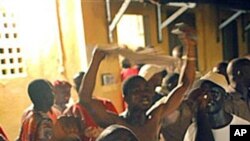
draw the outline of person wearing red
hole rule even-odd
[[[64,114],[69,115],[73,115],[77,117],[80,117],[85,126],[84,135],[80,136],[83,141],[94,141],[99,134],[101,133],[103,129],[98,126],[94,121],[94,120],[87,110],[86,109],[81,103],[81,98],[79,98],[79,102],[73,105],[64,112]],[[109,100],[101,98],[96,98],[100,103],[101,104],[106,107],[106,110],[113,113],[118,114],[117,110],[116,109],[113,104]],[[83,78],[85,73],[84,72],[80,72],[74,77],[74,81],[75,87],[77,91],[78,92],[80,88],[80,84],[82,79]]]
[[[55,98],[54,104],[48,112],[47,111],[48,117],[50,117],[53,122],[54,125],[56,121],[58,116],[62,115],[64,109],[65,111],[66,107],[67,102],[68,103],[71,93],[70,95],[71,84],[66,81],[62,81],[58,80],[53,83],[53,90]],[[27,116],[28,116],[30,112],[32,112],[34,105],[30,105],[29,107],[25,109],[21,119],[21,123],[23,123],[23,122]]]
[[[42,79],[36,79],[29,84],[28,89],[28,93],[31,100],[34,106],[33,106],[32,110],[28,112],[23,121],[22,124],[18,139],[16,140],[21,141],[31,141],[44,140],[48,141],[52,140],[53,134],[53,123],[51,118],[47,114],[51,108],[54,102],[53,90],[52,85],[48,80]]]
[[[126,58],[125,57],[122,61],[122,65],[121,76],[121,80],[123,81],[127,78],[131,76],[137,75],[139,72],[139,71],[138,67],[134,66],[136,67],[132,67],[130,61]]]
[[[65,109],[67,109],[67,105],[69,102],[71,95],[71,89],[72,85],[68,82],[64,80],[56,80],[53,84],[55,97],[55,101],[53,107],[54,108],[58,110],[62,114]]]

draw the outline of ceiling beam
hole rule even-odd
[[[132,0],[124,0],[124,1],[121,6],[117,13],[116,14],[113,20],[112,21],[111,15],[110,0],[106,0],[106,7],[107,19],[109,23],[108,27],[109,33],[109,41],[112,42],[113,42],[113,32],[118,23],[123,15],[127,9]]]
[[[167,6],[181,7],[178,10],[170,16],[164,21],[162,23],[161,18],[161,5],[159,4],[157,4],[157,16],[158,32],[158,41],[161,42],[162,40],[162,29],[163,29],[173,22],[176,19],[186,11],[190,8],[192,8],[196,7],[196,4],[194,3],[168,3]]]
[[[244,12],[246,11],[240,10],[235,13],[230,17],[219,25],[219,29],[222,30],[224,28],[234,20],[242,14],[247,12]]]

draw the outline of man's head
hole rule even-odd
[[[154,89],[151,88],[153,87],[149,87],[147,82],[143,77],[139,76],[133,76],[124,81],[123,86],[123,92],[124,98],[129,108],[134,108],[144,110],[148,109],[152,103],[152,98],[154,94]]]
[[[209,114],[213,114],[223,110],[224,101],[224,97],[226,96],[227,85],[228,86],[227,82],[224,76],[220,74],[211,72],[209,72],[209,73],[202,77],[201,78],[200,80],[195,83],[194,87],[193,92],[198,92],[198,94],[196,98],[200,108],[204,110]]]
[[[148,64],[145,65],[140,69],[139,74],[141,76],[147,80],[150,87],[153,87],[154,89],[158,86],[161,86],[162,80],[167,74],[167,72],[165,68],[160,66]]]
[[[214,72],[224,75],[226,79],[228,82],[229,84],[229,81],[227,73],[227,69],[228,63],[226,62],[222,62],[218,63],[213,69],[213,73]]]
[[[124,69],[129,68],[131,67],[131,61],[130,63],[129,59],[125,58],[123,58],[122,63],[122,68],[126,68]]]
[[[72,87],[70,83],[66,81],[56,80],[53,84],[54,88],[55,98],[55,103],[60,105],[64,105],[68,103],[71,95],[71,87]]]
[[[171,74],[165,77],[162,82],[162,88],[165,89],[166,89],[166,91],[170,92],[172,90],[177,86],[179,78],[179,74],[178,73],[175,73]]]
[[[45,112],[49,111],[54,102],[53,90],[52,85],[48,80],[42,79],[36,79],[29,83],[28,88],[28,93],[30,98],[36,109],[37,110]]]
[[[250,87],[250,60],[249,60],[245,58],[237,58],[230,61],[227,68],[227,72],[229,79],[230,84],[232,87],[237,89],[237,85],[240,85],[246,87]]]
[[[77,92],[79,92],[80,87],[81,83],[82,80],[85,74],[86,73],[82,71],[78,73],[73,77],[74,84]]]
[[[119,125],[112,125],[108,127],[99,135],[99,137],[95,140],[98,141],[138,141],[137,137],[136,136],[132,131],[133,130],[131,130],[126,127]]]

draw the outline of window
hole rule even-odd
[[[17,19],[15,16],[15,12],[10,9],[7,9],[7,5],[3,5],[6,3],[1,3],[0,6],[0,79],[3,78],[10,78],[21,77],[25,75],[23,58],[22,49],[22,48],[19,41],[18,30],[17,28],[18,24],[16,23]]]
[[[144,28],[143,16],[141,15],[134,15],[127,14],[123,15],[119,22],[117,26],[117,31],[118,43],[120,44],[124,44],[128,46],[132,49],[135,50],[139,47],[145,47],[145,43]]]

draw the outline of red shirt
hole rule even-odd
[[[93,119],[84,106],[79,103],[76,104],[72,105],[67,111],[66,109],[66,114],[70,114],[76,116],[81,117],[81,118],[84,122],[84,124],[86,128],[89,127],[98,127],[98,126]],[[97,99],[106,107],[107,110],[115,113],[118,114],[118,113],[114,106],[110,101],[101,99]],[[92,138],[89,138],[85,136],[83,136],[80,138],[84,141],[93,141],[96,139]]]
[[[130,68],[122,69],[121,74],[121,80],[123,81],[127,78],[134,75],[138,75],[139,72],[138,68],[134,67],[132,68]]]
[[[53,122],[53,124],[55,124],[57,119],[57,117],[61,115],[61,112],[52,106],[51,108],[47,113],[47,114]],[[21,120],[21,122],[22,124],[25,119],[29,114],[29,113],[33,111],[33,105],[31,105],[27,108],[26,108],[23,114]]]
[[[30,111],[25,118],[22,124],[21,130],[19,136],[19,141],[32,141],[45,140],[49,141],[52,139],[53,135],[53,123],[47,113],[40,112],[34,111]]]

